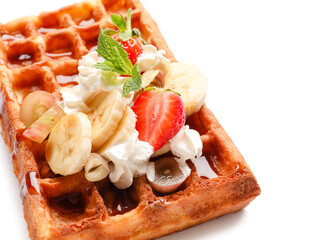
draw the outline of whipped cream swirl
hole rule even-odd
[[[112,146],[103,151],[101,155],[109,161],[110,171],[109,177],[111,181],[117,188],[124,189],[129,187],[133,182],[134,177],[146,174],[149,164],[149,160],[153,153],[153,148],[149,143],[138,140],[138,132],[135,130],[128,139]],[[79,60],[79,76],[74,80],[78,82],[77,86],[70,88],[65,87],[61,89],[63,100],[63,109],[68,114],[75,112],[88,112],[89,108],[85,103],[90,97],[96,94],[100,91],[110,91],[114,89],[122,92],[123,84],[113,85],[106,85],[102,78],[102,70],[93,67],[93,65],[104,60],[96,51],[92,51]],[[202,156],[202,143],[198,132],[189,128],[188,126],[183,126],[176,136],[170,140],[160,151],[158,155],[166,152],[171,151],[175,157],[184,175],[189,176],[191,171],[186,162],[189,158],[193,163],[196,157]],[[160,69],[167,72],[169,65],[169,60],[162,55],[166,52],[158,49],[150,44],[143,46],[143,52],[138,58],[138,67],[139,71],[146,71],[150,69]],[[124,99],[126,104],[132,104],[134,93],[132,93]]]
[[[137,60],[138,64],[138,70],[141,72],[146,71],[150,69],[160,69],[167,73],[170,62],[167,58],[163,56],[166,52],[163,50],[157,50],[156,46],[150,45],[144,45],[142,54],[139,55]]]
[[[122,189],[128,188],[133,182],[134,177],[146,174],[150,157],[153,152],[153,148],[149,143],[138,140],[138,133],[135,129],[134,131],[126,141],[111,146],[101,153],[102,156],[111,161],[110,166],[110,174],[109,176],[111,181],[117,188]]]
[[[92,66],[98,62],[102,62],[105,60],[101,57],[100,57],[96,51],[92,51],[83,57],[79,62],[78,70],[80,75],[74,79],[79,84],[76,86],[71,88],[67,87],[62,88],[61,91],[63,98],[63,108],[65,113],[69,114],[73,112],[87,112],[88,108],[84,102],[91,96],[101,91],[110,91],[115,89],[121,92],[123,91],[123,84],[115,85],[105,85],[102,76],[102,70],[96,68]],[[128,103],[132,100],[131,93],[128,97],[123,99]]]
[[[197,158],[201,157],[203,145],[198,132],[192,129],[191,130],[187,124],[180,129],[180,131],[171,139],[160,149],[156,151],[153,155],[155,157],[171,151],[174,156],[176,161],[177,161],[182,172],[186,177],[190,175],[191,170],[185,161],[190,160],[194,163]]]

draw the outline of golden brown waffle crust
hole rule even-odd
[[[212,167],[218,174],[218,178],[208,179],[200,178],[192,165],[192,172],[179,191],[168,195],[160,195],[154,192],[144,176],[134,179],[133,194],[137,196],[138,205],[126,214],[111,216],[107,207],[101,189],[109,183],[94,184],[86,180],[82,172],[71,176],[63,177],[43,177],[41,166],[34,151],[34,144],[21,135],[26,126],[21,122],[19,112],[21,100],[17,89],[26,88],[40,83],[44,90],[51,92],[60,98],[60,85],[56,79],[58,75],[70,75],[77,74],[78,59],[89,52],[88,41],[95,41],[100,24],[103,28],[113,26],[110,21],[110,13],[125,13],[128,8],[132,8],[133,12],[132,26],[139,28],[144,38],[159,49],[164,49],[168,58],[173,62],[175,59],[154,21],[138,0],[117,1],[114,3],[109,0],[99,0],[80,3],[51,12],[43,13],[36,17],[29,17],[21,18],[0,26],[0,32],[15,32],[23,28],[24,39],[7,42],[0,38],[0,120],[3,138],[12,155],[14,172],[21,183],[28,172],[36,172],[40,186],[40,193],[30,190],[23,198],[24,214],[32,240],[109,239],[151,239],[182,230],[228,213],[236,212],[248,205],[254,198],[260,194],[260,189],[254,176],[245,160],[210,110],[204,105],[199,112],[189,117],[187,121],[191,128],[195,129],[200,133],[203,144],[203,154],[207,159]],[[49,199],[73,192],[79,192],[84,198],[84,209],[82,213],[62,214],[51,206]],[[61,37],[71,40],[72,57],[64,59],[53,59],[48,56],[49,48],[59,46],[55,39]],[[20,66],[11,63],[16,53],[23,54],[23,50],[32,51],[34,62]],[[96,22],[86,28],[77,28],[81,16],[88,19],[91,13]],[[39,34],[39,28],[48,28],[56,24],[60,27],[44,34]]]

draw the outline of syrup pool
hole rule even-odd
[[[73,53],[69,51],[69,52],[53,53],[51,53],[47,52],[46,55],[51,58],[53,59],[64,58],[71,58],[73,55]]]
[[[93,24],[94,22],[95,24],[95,20],[96,19],[92,18],[87,20],[82,20],[78,25],[79,28],[85,28]]]
[[[56,77],[58,84],[62,86],[63,87],[73,85],[71,86],[77,85],[77,81],[76,83],[75,79],[77,76],[78,78],[78,74],[73,75],[69,76],[63,75],[57,75]]]
[[[1,37],[3,41],[7,41],[20,40],[25,39],[25,36],[18,32],[10,34],[4,33],[3,33]]]
[[[30,64],[34,63],[35,59],[34,55],[31,53],[25,53],[23,54],[10,56],[9,59],[9,66],[14,67],[23,66],[32,65]]]
[[[50,205],[58,211],[63,214],[81,213],[84,211],[85,205],[83,200],[83,196],[81,192],[73,192],[58,197],[49,199],[49,201]]]
[[[197,173],[199,177],[205,179],[209,179],[216,178],[218,176],[213,170],[210,166],[208,161],[207,160],[204,156],[201,157],[196,159],[196,160],[194,164],[196,168]]]
[[[55,28],[46,28],[42,27],[38,29],[38,32],[43,35],[45,35],[45,34],[53,31],[57,31],[57,29]]]
[[[20,196],[23,201],[28,193],[33,195],[36,194],[40,194],[40,185],[38,180],[38,176],[36,172],[27,172],[22,180],[20,187]]]

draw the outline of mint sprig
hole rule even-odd
[[[126,41],[133,37],[137,37],[147,46],[148,42],[142,38],[139,29],[135,28],[131,29],[131,14],[132,10],[128,9],[126,21],[122,14],[121,15],[111,14],[111,19],[113,23],[118,29],[119,30],[115,30],[107,28],[104,31],[104,33],[110,36],[117,34],[119,35],[119,37],[122,41]]]
[[[105,61],[104,62],[95,64],[94,66],[105,71],[111,71],[116,72],[122,75],[131,75],[132,64],[130,60],[128,59],[128,55],[127,53],[119,43],[114,39],[110,37],[105,34],[104,33],[102,28],[100,28],[100,33],[98,39],[97,51],[99,55],[99,56],[103,57]]]
[[[123,88],[123,96],[125,96],[129,94],[130,92],[135,91],[141,89],[142,81],[141,76],[138,70],[137,69],[137,64],[138,66],[137,62],[133,67],[131,77],[126,80],[124,85]]]
[[[122,45],[117,42],[116,40],[105,34],[102,28],[100,28],[100,33],[98,39],[97,51],[99,55],[104,58],[104,62],[99,62],[101,63],[94,64],[94,67],[105,71],[115,72],[121,75],[125,75],[130,76],[125,82],[123,88],[123,95],[124,97],[133,91],[140,90],[142,82],[140,73],[137,69],[137,63],[133,66],[130,60],[129,60],[127,52],[123,49]]]

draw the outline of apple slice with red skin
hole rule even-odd
[[[38,119],[49,109],[59,102],[59,100],[55,96],[50,93],[46,91],[37,91],[29,94],[24,98],[22,104],[21,103],[20,113],[22,122],[24,123],[26,127],[29,127]]]
[[[57,104],[56,104],[48,110],[37,119],[29,128],[24,131],[23,135],[28,138],[37,143],[42,143],[48,135],[52,130],[55,125],[61,120],[61,118],[65,116],[65,113],[64,113],[62,108]]]

